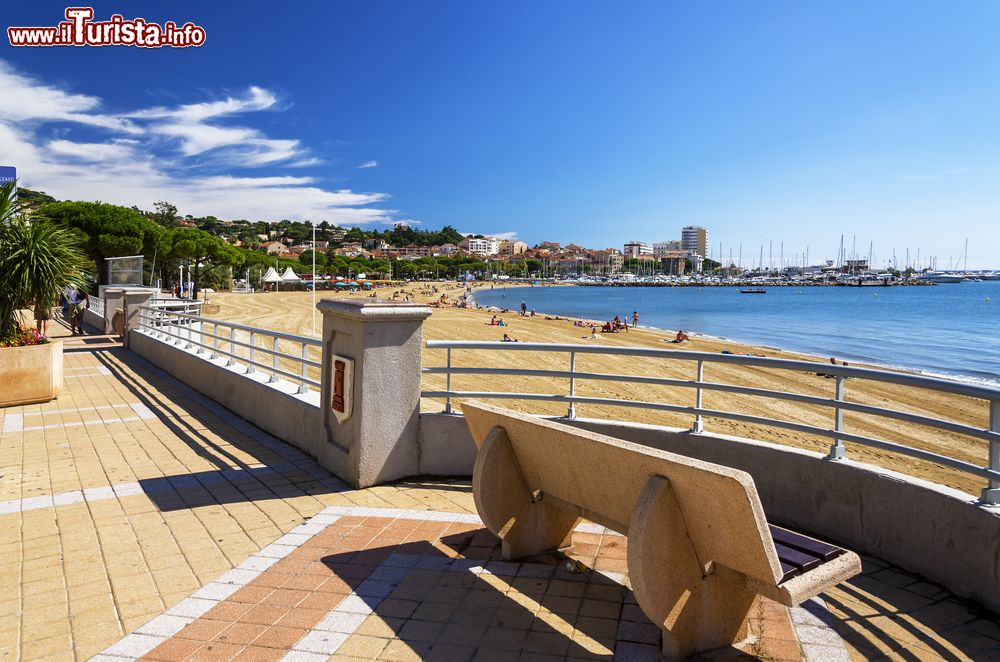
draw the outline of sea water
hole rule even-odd
[[[741,294],[736,287],[614,287],[599,286],[533,287],[497,287],[477,290],[474,297],[479,305],[505,307],[516,313],[522,301],[539,313],[608,321],[616,315],[630,320],[634,310],[640,313],[639,325],[669,330],[680,329],[746,343],[883,366],[907,368],[931,374],[963,378],[1000,386],[1000,280],[929,286],[857,287],[769,287],[764,294]]]

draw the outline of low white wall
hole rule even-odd
[[[296,394],[297,385],[284,381],[268,383],[268,376],[259,373],[246,375],[242,366],[226,367],[224,359],[208,360],[208,353],[199,354],[132,329],[129,333],[129,349],[256,426],[293,445],[316,458],[321,465],[339,476],[344,476],[347,469],[347,454],[342,450],[326,442],[320,409],[318,393]]]
[[[871,554],[944,585],[956,595],[975,600],[995,613],[1000,613],[1000,508],[979,506],[972,495],[874,466],[849,460],[831,461],[816,453],[753,440],[708,433],[696,434],[671,428],[588,419],[567,420],[559,418],[553,420],[633,442],[744,470],[753,477],[769,521],[837,542],[857,552]],[[476,447],[461,415],[422,414],[420,431],[421,469],[445,475],[470,475]]]
[[[98,314],[93,310],[88,308],[84,310],[83,320],[84,324],[100,331],[101,333],[105,333],[105,321],[104,317]]]

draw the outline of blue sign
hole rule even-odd
[[[16,180],[17,176],[16,171],[16,167],[10,166],[0,166],[0,185],[5,184],[11,181]]]

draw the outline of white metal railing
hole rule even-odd
[[[201,309],[205,302],[202,300],[180,299],[174,298],[154,298],[149,300],[149,306],[169,311],[199,315],[201,314]]]
[[[987,480],[980,501],[994,505],[1000,504],[1000,389],[960,382],[909,374],[805,361],[664,349],[516,342],[440,341],[427,341],[427,348],[447,350],[445,367],[423,367],[424,374],[445,374],[446,390],[422,391],[422,398],[445,398],[445,413],[452,413],[452,398],[516,399],[568,403],[567,418],[575,418],[577,404],[609,405],[648,409],[693,415],[692,432],[703,432],[705,418],[721,418],[826,437],[833,440],[828,457],[832,460],[844,459],[846,441],[936,463]],[[989,407],[989,425],[984,427],[849,401],[845,397],[847,378],[901,385],[985,400]],[[988,462],[986,466],[889,441],[846,432],[844,428],[844,412],[853,412],[917,424],[968,436],[988,443]],[[704,381],[705,364],[724,364],[812,373],[820,372],[835,379],[835,393],[833,398],[717,382]],[[826,407],[833,410],[832,427],[828,428],[778,419],[704,407],[702,397],[704,391],[726,392]],[[695,378],[690,380],[646,376],[585,372],[576,369],[577,354],[630,356],[691,362],[695,368]],[[540,351],[568,354],[569,370],[539,370],[487,367],[452,367],[452,350]],[[597,380],[695,389],[695,406],[636,400],[580,396],[576,394],[576,380]],[[452,375],[511,375],[568,379],[568,394],[452,390]]]
[[[97,315],[103,318],[105,317],[105,300],[97,296],[89,297],[89,308]]]
[[[269,381],[273,383],[283,378],[298,384],[298,393],[306,393],[310,387],[321,389],[320,381],[309,376],[309,368],[321,369],[321,362],[309,357],[310,347],[322,352],[322,342],[318,339],[284,333],[217,320],[204,318],[197,314],[173,311],[170,307],[182,304],[189,306],[198,302],[170,300],[170,305],[157,304],[139,307],[139,331],[194,351],[198,354],[208,353],[209,361],[225,356],[227,366],[243,366],[246,374],[253,374],[259,369],[269,376]],[[296,352],[283,351],[279,346],[281,342],[298,347]],[[289,362],[299,367],[293,371],[281,366],[281,362]]]

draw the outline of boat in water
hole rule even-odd
[[[740,289],[740,294],[766,294],[766,290],[762,288],[748,288],[744,289]]]
[[[951,283],[962,283],[964,276],[961,274],[933,271],[926,271],[916,275],[915,280],[925,282],[930,282],[938,284]]]

